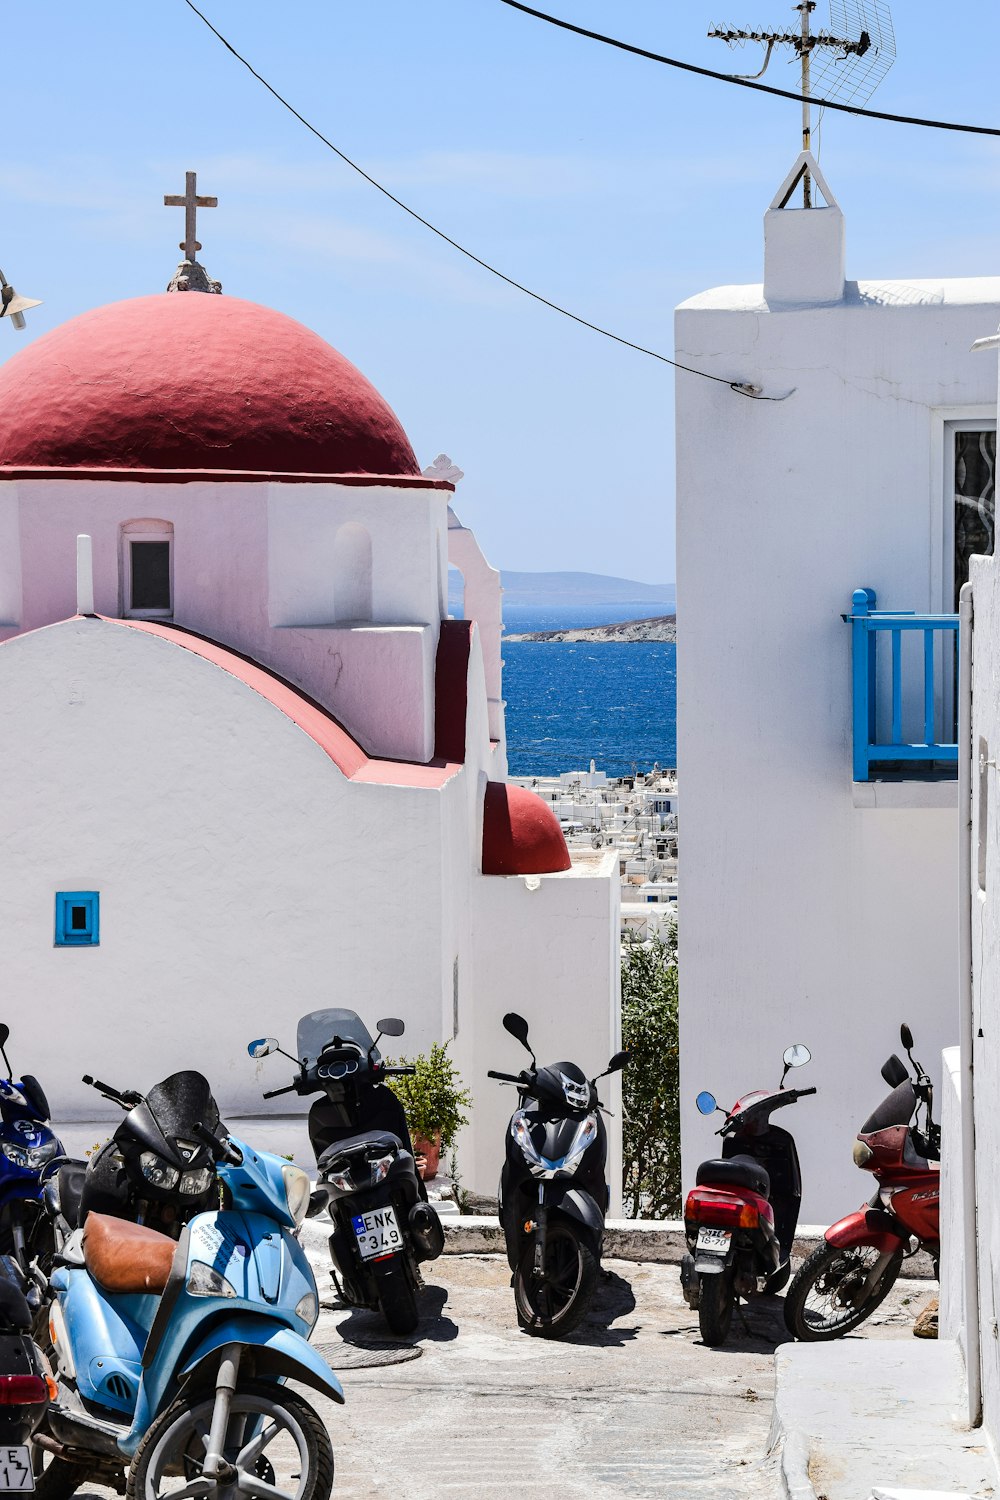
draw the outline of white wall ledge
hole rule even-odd
[[[858,808],[901,810],[920,808],[958,810],[958,779],[940,779],[878,780],[852,783],[853,805]]]

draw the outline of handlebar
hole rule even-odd
[[[266,1100],[295,1091],[296,1091],[296,1084],[292,1084],[273,1090],[264,1092],[262,1097]]]
[[[194,1127],[194,1134],[208,1147],[216,1161],[223,1161],[237,1166],[243,1162],[243,1154],[229,1139],[225,1139],[215,1135],[211,1130],[199,1122]]]
[[[489,1070],[487,1076],[491,1079],[517,1084],[523,1084],[526,1080],[524,1074],[516,1076],[493,1070]]]
[[[415,1065],[383,1065],[379,1070],[379,1077],[409,1076],[415,1075],[416,1071]]]
[[[94,1088],[107,1098],[117,1103],[124,1108],[129,1109],[141,1101],[142,1096],[133,1090],[120,1091],[96,1078],[90,1075],[83,1075],[82,1079],[83,1083]]]
[[[798,1099],[808,1096],[817,1094],[817,1088],[814,1086],[809,1088],[800,1090],[793,1091]]]

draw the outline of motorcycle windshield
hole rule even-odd
[[[166,1141],[191,1137],[194,1125],[200,1123],[214,1131],[219,1123],[219,1110],[206,1077],[196,1071],[186,1070],[175,1073],[153,1087],[146,1096],[146,1105]]]
[[[917,1104],[916,1094],[912,1082],[908,1080],[895,1088],[872,1113],[861,1127],[861,1134],[869,1134],[895,1126],[904,1126],[909,1124]]]
[[[299,1059],[313,1064],[335,1037],[357,1044],[366,1055],[373,1046],[374,1040],[357,1014],[351,1010],[339,1008],[328,1008],[309,1013],[299,1020],[297,1031],[297,1051]],[[373,1054],[375,1061],[380,1059],[376,1050]]]

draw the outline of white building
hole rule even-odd
[[[826,207],[792,206],[801,157],[766,213],[764,285],[720,287],[693,297],[676,311],[676,358],[722,381],[677,375],[677,473],[679,609],[678,772],[685,796],[683,837],[682,1088],[685,1182],[717,1143],[692,1104],[698,1089],[710,1088],[727,1104],[750,1089],[777,1083],[784,1046],[805,1041],[815,1058],[800,1080],[820,1091],[780,1122],[795,1132],[804,1164],[803,1221],[830,1222],[871,1191],[850,1160],[853,1132],[881,1096],[880,1063],[897,1046],[900,1020],[912,1025],[920,1057],[931,1058],[957,1037],[957,805],[953,610],[970,554],[991,548],[997,364],[969,348],[1000,316],[1000,278],[906,282],[844,279],[844,219],[814,161],[808,163]],[[893,622],[900,651],[898,708],[892,690]],[[928,724],[924,639],[934,639]],[[869,614],[872,610],[918,612],[909,622]],[[762,400],[735,393],[728,381],[759,387]],[[870,677],[864,653],[877,638],[879,663]],[[870,718],[861,696],[872,682],[878,700]],[[852,634],[858,634],[856,698],[852,691]]]
[[[537,797],[506,782],[498,577],[448,507],[454,484],[420,469],[398,419],[359,372],[315,334],[266,307],[194,290],[124,301],[86,313],[31,344],[0,369],[0,827],[0,886],[5,1004],[15,1064],[41,1076],[58,1117],[107,1133],[99,1101],[79,1080],[90,1071],[120,1086],[146,1088],[175,1067],[200,1066],[215,1087],[224,1117],[265,1114],[261,1091],[286,1081],[280,1060],[251,1063],[245,1043],[268,1032],[291,1047],[299,1014],[327,1004],[404,1018],[409,1056],[447,1038],[476,1103],[459,1155],[466,1187],[494,1191],[511,1099],[484,1075],[521,1061],[499,1022],[510,1007],[526,1014],[540,1058],[571,1057],[598,1072],[619,1044],[617,858],[572,866],[556,818]],[[466,620],[447,619],[448,561],[464,571]],[[92,567],[84,560],[77,609],[77,536],[92,538]],[[620,1134],[613,1123],[611,1181],[619,1184]],[[290,1127],[289,1148],[303,1153],[304,1132]]]

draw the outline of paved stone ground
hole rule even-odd
[[[393,1340],[376,1315],[334,1308],[323,1313],[314,1335],[342,1379],[348,1403],[341,1408],[312,1396],[331,1431],[337,1466],[333,1500],[493,1500],[500,1495],[546,1493],[546,1500],[668,1497],[672,1500],[776,1500],[781,1493],[778,1463],[765,1457],[774,1386],[773,1349],[786,1339],[779,1298],[758,1302],[748,1312],[749,1331],[735,1319],[730,1342],[718,1351],[701,1345],[696,1319],[681,1298],[676,1266],[609,1261],[588,1323],[567,1340],[552,1343],[518,1332],[505,1258],[491,1255],[445,1256],[428,1268],[428,1288],[422,1297],[422,1326],[412,1340]],[[900,1283],[867,1331],[869,1337],[909,1337],[913,1314],[933,1289],[925,1282]]]

